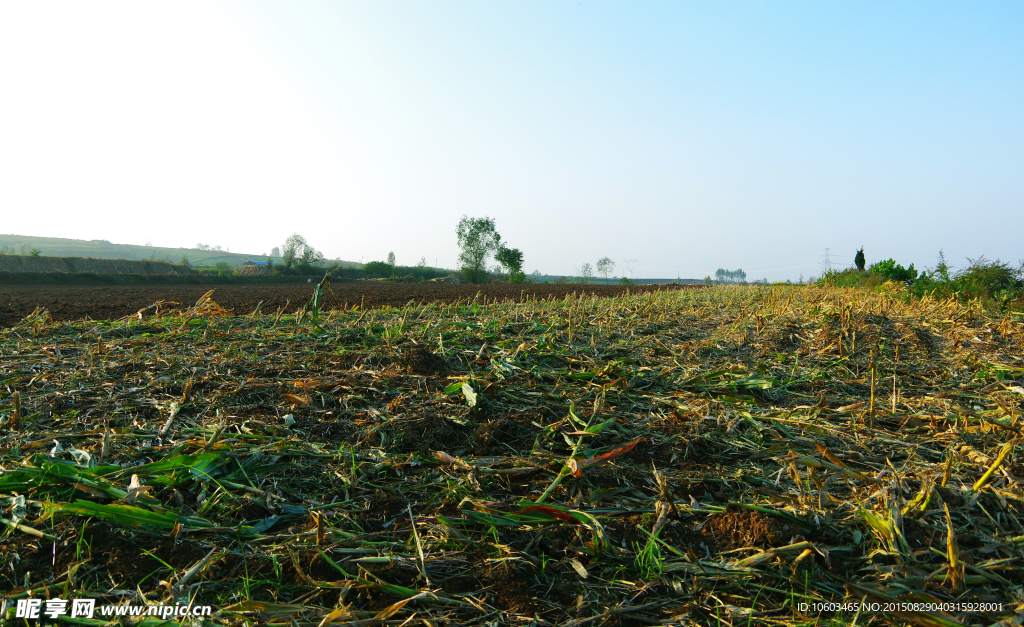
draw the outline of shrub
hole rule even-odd
[[[1020,271],[999,260],[990,262],[983,256],[975,260],[969,259],[970,265],[965,269],[957,273],[956,281],[960,284],[960,291],[968,293],[975,297],[993,298],[1002,293],[1009,293],[1020,289]]]
[[[977,259],[969,259],[969,266],[950,276],[944,257],[940,252],[939,263],[934,271],[924,274],[914,283],[912,291],[919,296],[928,293],[938,297],[945,297],[954,294],[964,298],[990,299],[1004,305],[1018,298],[1024,297],[1024,287],[1021,280],[1024,276],[1024,267],[1016,269],[1000,260],[990,261],[983,256]]]
[[[380,261],[374,261],[364,264],[363,269],[367,275],[377,277],[390,277],[396,269],[394,267],[386,262]]]
[[[898,264],[891,258],[872,265],[870,271],[881,275],[887,278],[888,280],[899,281],[906,283],[912,282],[917,278],[918,273],[914,268],[914,264],[910,264],[909,268],[905,268]]]

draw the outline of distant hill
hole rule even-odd
[[[699,279],[663,278],[636,278],[631,280],[633,284],[666,284],[677,283],[681,285],[698,284],[702,284],[703,280]],[[576,277],[560,275],[553,275],[543,274],[539,276],[531,275],[528,276],[529,280],[542,283],[545,282],[553,283],[561,281],[572,283],[576,282]],[[595,277],[591,278],[588,284],[593,285],[618,285],[621,278],[616,276],[607,281],[602,277]]]
[[[30,255],[33,250],[38,250],[40,256],[69,257],[88,257],[100,259],[112,259],[165,261],[173,263],[181,263],[185,258],[193,266],[211,266],[223,262],[233,266],[239,266],[248,261],[265,261],[267,257],[259,254],[235,253],[217,250],[203,250],[192,248],[169,248],[139,245],[117,244],[104,240],[83,240],[0,234],[0,254]],[[327,260],[330,262],[335,261],[343,267],[362,267],[356,262],[337,260]],[[284,263],[280,257],[273,258],[275,263]]]

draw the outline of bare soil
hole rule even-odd
[[[91,286],[0,286],[0,328],[13,326],[38,307],[47,309],[55,321],[90,319],[115,319],[130,315],[159,301],[164,301],[163,310],[193,306],[208,290],[214,289],[213,300],[237,315],[249,314],[262,302],[262,312],[273,312],[283,307],[288,313],[300,308],[311,299],[314,283],[253,285]],[[332,309],[359,306],[366,308],[435,302],[448,303],[475,298],[504,301],[559,299],[574,293],[587,293],[604,297],[667,289],[682,289],[681,286],[651,285],[629,286],[608,285],[524,284],[450,285],[361,282],[334,283],[325,307]]]

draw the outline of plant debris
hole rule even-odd
[[[281,625],[806,625],[815,624],[1018,625],[1024,618],[1024,529],[1022,525],[1024,330],[1021,313],[993,314],[975,303],[828,287],[747,286],[522,301],[480,299],[365,309],[355,304],[330,311],[313,306],[230,314],[208,293],[192,308],[153,307],[117,321],[55,321],[42,309],[0,333],[0,589],[7,591],[9,619],[19,597],[91,597],[102,603],[214,605],[216,624]],[[898,612],[818,612],[814,603],[917,603]]]

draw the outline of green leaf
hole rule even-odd
[[[187,528],[206,528],[213,527],[212,523],[204,520],[170,513],[158,513],[134,506],[122,504],[100,504],[82,500],[78,500],[71,504],[54,504],[52,510],[56,513],[75,514],[100,518],[121,524],[136,526],[148,526],[170,530],[178,523]]]
[[[618,419],[614,417],[607,421],[594,425],[584,430],[588,433],[597,434],[606,428],[616,423]]]
[[[801,527],[806,531],[813,529],[813,526],[808,522],[795,515],[790,513],[756,505],[744,503],[735,503],[739,506],[744,508],[779,517],[784,519]]]
[[[173,470],[186,469],[202,480],[220,474],[215,468],[227,462],[228,458],[222,453],[206,453],[197,455],[182,455],[140,466],[124,469],[115,476],[125,476],[129,474],[137,474],[143,476],[148,476],[166,473]]]

